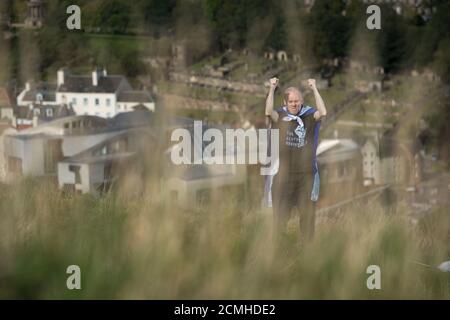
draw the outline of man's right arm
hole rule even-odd
[[[274,102],[274,93],[276,88],[278,84],[278,78],[271,78],[269,81],[269,91],[266,100],[265,115],[271,119],[272,121],[277,122],[278,120],[278,114],[277,112],[273,110]]]

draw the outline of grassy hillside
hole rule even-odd
[[[354,207],[338,219],[318,224],[315,240],[308,247],[297,246],[298,223],[292,220],[286,233],[275,246],[271,238],[271,214],[258,208],[259,193],[250,188],[217,195],[218,202],[206,204],[193,211],[179,209],[155,184],[139,184],[136,176],[130,175],[117,193],[111,193],[100,199],[95,199],[89,196],[62,196],[51,183],[24,180],[11,187],[3,187],[0,194],[0,298],[83,299],[214,299],[286,299],[334,298],[370,299],[427,298],[450,299],[450,275],[419,265],[413,261],[435,264],[449,259],[448,240],[450,225],[447,212],[436,213],[436,218],[411,227],[404,215],[387,216],[380,208]],[[82,290],[69,291],[66,287],[66,268],[73,264],[81,266]],[[381,290],[368,290],[366,268],[373,263],[381,268]]]

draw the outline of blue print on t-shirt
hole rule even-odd
[[[285,142],[286,146],[292,147],[299,148],[303,147],[306,143],[306,138],[305,140],[306,134],[306,129],[303,127],[298,126],[294,131],[290,130],[289,129],[286,133],[286,137]]]

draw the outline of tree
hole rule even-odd
[[[286,29],[286,25],[283,18],[280,13],[275,19],[275,23],[274,23],[271,31],[268,36],[266,40],[266,46],[274,49],[277,50],[285,49],[286,47],[286,40],[287,36]]]
[[[137,4],[143,14],[143,17],[146,24],[148,26],[153,30],[154,35],[157,36],[166,32],[173,26],[174,22],[173,15],[177,2],[176,0],[142,0]]]
[[[264,19],[273,23],[269,33],[263,35],[266,43],[278,47],[284,46],[285,39],[284,23],[280,15],[281,10],[276,6],[274,1],[252,0],[204,0],[204,12],[210,23],[214,33],[217,47],[221,50],[227,49],[231,47],[241,47],[246,45],[249,31],[253,25],[258,20]]]
[[[130,5],[119,0],[103,0],[93,14],[93,17],[91,17],[91,27],[99,27],[103,31],[114,33],[125,33],[130,23],[131,19],[130,20],[131,10]]]
[[[342,14],[345,8],[345,2],[338,0],[317,0],[311,10],[308,26],[311,26],[312,48],[313,52],[320,58],[331,58],[342,57],[346,55],[350,32],[350,20]]]
[[[441,40],[435,53],[434,56],[433,68],[435,71],[441,78],[445,82],[450,84],[450,37],[445,39]]]
[[[425,27],[420,34],[415,34],[410,41],[417,45],[413,57],[414,64],[419,67],[425,66],[431,64],[430,58],[432,58],[442,40],[450,37],[450,4],[447,2],[441,2],[436,8],[436,12],[429,23]]]
[[[381,32],[378,32],[376,41],[381,64],[385,70],[385,72],[394,72],[400,69],[406,57],[406,37],[407,31],[406,24],[402,17],[396,14],[394,10],[388,5],[381,5],[381,22],[382,28]]]

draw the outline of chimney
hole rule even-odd
[[[57,71],[57,85],[58,87],[64,84],[64,81],[67,74],[67,69],[63,68],[62,68]]]
[[[104,73],[107,71],[103,70],[103,71],[98,68],[96,68],[92,73],[92,82],[93,86],[98,86],[99,80],[101,76],[104,76]]]
[[[28,91],[31,89],[31,85],[29,81],[28,80],[25,84],[25,90]]]
[[[92,84],[93,86],[97,86],[98,84],[98,74],[96,70],[95,69],[92,73]]]
[[[105,78],[107,76],[107,72],[106,68],[103,68],[103,73],[102,74]]]

